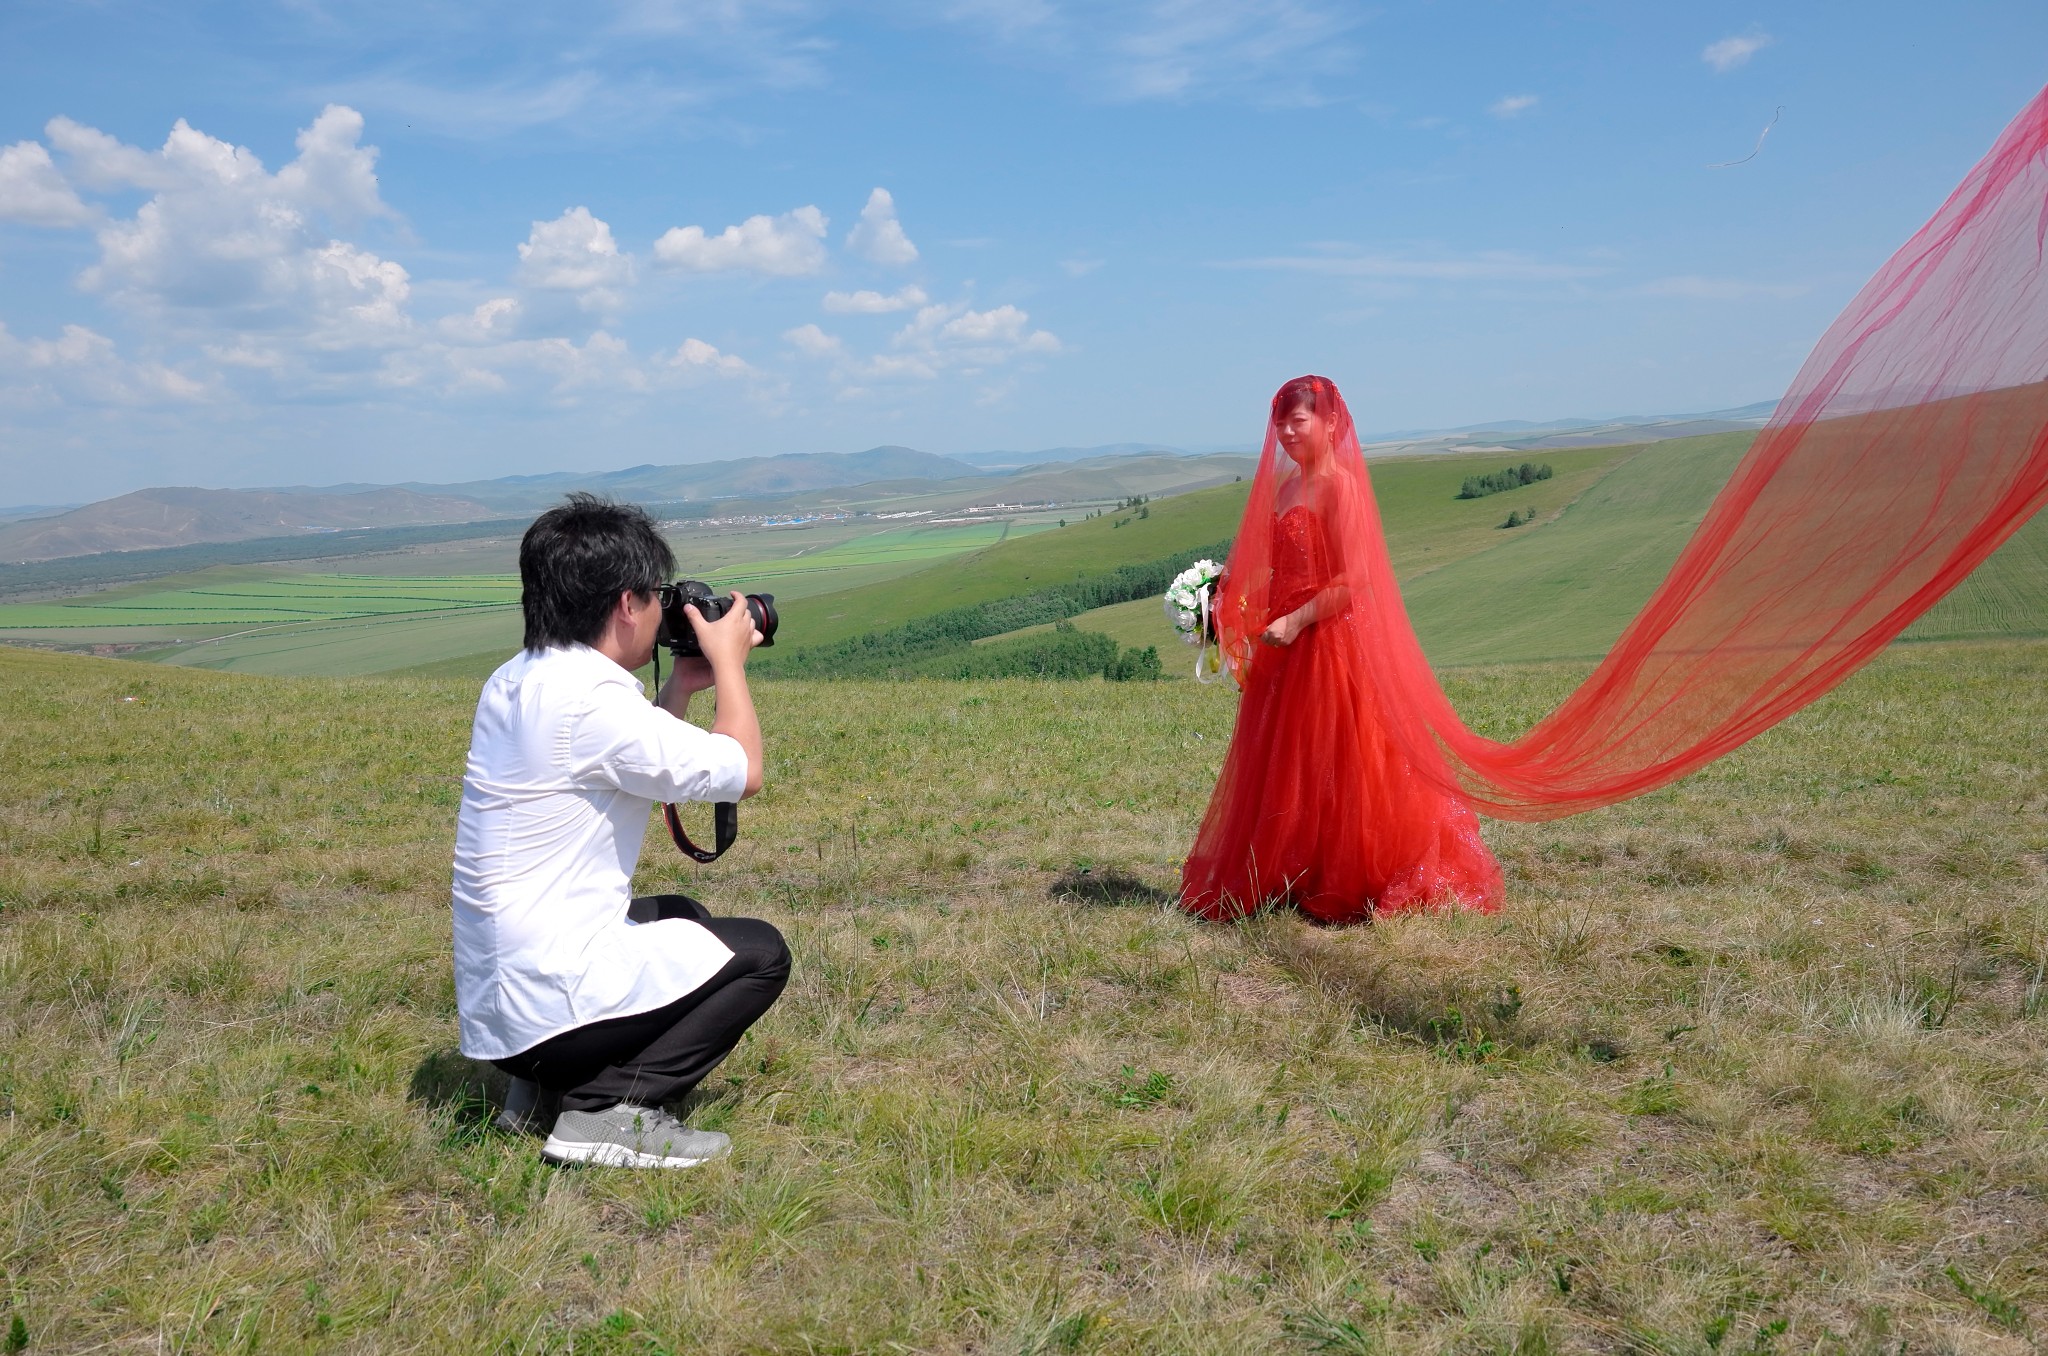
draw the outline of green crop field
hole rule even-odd
[[[519,583],[516,576],[466,577],[412,577],[298,574],[252,579],[245,567],[208,582],[168,588],[129,589],[62,602],[0,605],[0,633],[75,628],[104,629],[138,627],[201,630],[501,606],[518,603]]]
[[[1229,685],[981,682],[763,684],[770,778],[726,860],[699,868],[651,834],[637,883],[773,921],[793,945],[790,991],[684,1110],[735,1140],[731,1158],[684,1174],[554,1169],[488,1122],[502,1079],[456,1053],[447,910],[449,850],[474,683],[262,677],[0,650],[0,1333],[14,1350],[1075,1353],[2029,1353],[2048,1331],[2048,641],[1898,646],[1822,702],[1673,789],[1550,825],[1486,824],[1510,886],[1500,915],[1424,914],[1332,931],[1281,913],[1236,927],[1195,923],[1169,904],[1235,710]],[[1476,726],[1505,735],[1549,709],[1581,668],[1551,665],[1454,671],[1449,690]]]

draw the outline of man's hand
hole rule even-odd
[[[676,656],[672,670],[656,696],[656,704],[681,718],[686,718],[690,699],[698,692],[713,688],[715,680],[710,664],[700,656],[683,657]]]
[[[764,639],[754,625],[751,611],[743,594],[735,590],[732,594],[733,605],[715,622],[707,622],[694,604],[686,604],[684,611],[697,637],[705,662],[715,676],[727,665],[743,666],[750,651]]]

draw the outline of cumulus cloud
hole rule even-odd
[[[501,342],[515,335],[524,310],[518,299],[509,297],[487,299],[468,312],[444,317],[439,323],[439,331],[453,339],[470,343]]]
[[[200,132],[180,118],[160,150],[151,153],[64,118],[52,119],[45,132],[69,165],[71,181],[100,189],[141,189],[152,194],[131,219],[105,219],[96,231],[101,256],[79,279],[82,286],[176,329],[263,331],[300,336],[317,347],[334,348],[392,342],[408,328],[409,277],[404,267],[335,236],[332,226],[393,214],[379,196],[374,172],[377,150],[360,144],[363,122],[352,109],[330,104],[298,138],[299,156],[273,176],[252,152]]]
[[[1723,74],[1738,68],[1745,64],[1759,51],[1774,41],[1769,35],[1759,32],[1745,35],[1730,36],[1709,44],[1701,53],[1701,59],[1718,74]]]
[[[824,296],[822,306],[828,314],[884,314],[913,309],[927,304],[928,298],[923,289],[912,283],[889,295],[868,289],[852,292],[831,291]]]
[[[608,225],[580,204],[550,222],[533,221],[529,239],[518,246],[520,262],[516,280],[531,289],[574,294],[585,311],[615,310],[623,301],[623,289],[633,284],[635,274],[633,257],[620,251]]]
[[[626,342],[600,328],[580,344],[564,336],[512,340],[472,347],[429,342],[388,356],[377,376],[383,386],[449,396],[498,395],[513,391],[542,393],[555,404],[571,404],[591,391],[646,391],[651,383],[643,366],[634,359]]]
[[[1540,104],[1540,97],[1532,94],[1503,96],[1489,107],[1489,112],[1497,117],[1505,119],[1518,117],[1535,109]]]
[[[710,343],[694,338],[686,338],[671,355],[656,354],[655,361],[675,372],[730,378],[754,374],[752,366],[738,356],[724,353]]]
[[[814,357],[838,356],[844,349],[843,342],[837,337],[827,333],[814,323],[807,323],[783,332],[783,338],[802,353]]]
[[[907,265],[918,260],[919,252],[898,221],[892,195],[885,188],[877,187],[872,190],[858,222],[849,233],[846,244],[854,253],[875,263],[898,266]]]
[[[100,190],[130,188],[159,190],[177,187],[180,177],[177,160],[190,160],[189,151],[201,136],[179,118],[163,151],[154,153],[120,142],[116,137],[59,115],[45,125],[51,144],[66,157],[73,180],[87,187]]]
[[[816,206],[807,205],[778,216],[756,215],[713,236],[700,226],[672,227],[655,242],[653,253],[658,264],[694,272],[744,271],[773,276],[803,276],[821,271],[827,258],[823,243],[829,220]]]
[[[978,312],[963,305],[934,304],[922,308],[891,340],[896,353],[877,356],[868,362],[862,375],[877,377],[933,377],[946,368],[980,371],[1024,356],[1058,354],[1062,346],[1053,333],[1030,328],[1028,313],[1009,304]]]
[[[70,227],[90,224],[97,216],[57,169],[47,149],[38,142],[24,141],[0,149],[0,220],[50,227]]]
[[[19,406],[36,406],[64,401],[95,405],[136,406],[191,405],[211,398],[209,385],[159,362],[134,362],[122,357],[112,339],[85,326],[68,324],[55,339],[17,339],[0,323],[0,403]]]

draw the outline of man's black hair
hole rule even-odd
[[[613,502],[585,492],[574,492],[563,503],[542,513],[523,534],[519,556],[526,649],[594,643],[602,634],[620,594],[629,591],[644,598],[675,575],[674,555],[651,517],[638,506]]]

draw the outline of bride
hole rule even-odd
[[[1236,918],[1283,901],[1324,922],[1354,922],[1372,914],[1449,903],[1492,911],[1499,903],[1503,880],[1469,807],[1417,773],[1389,736],[1385,694],[1375,680],[1364,626],[1351,603],[1370,583],[1359,574],[1376,554],[1364,548],[1380,529],[1356,433],[1340,393],[1326,377],[1306,376],[1287,382],[1274,397],[1260,463],[1215,607],[1222,648],[1242,687],[1242,699],[1225,763],[1183,875],[1181,904],[1203,918]]]

